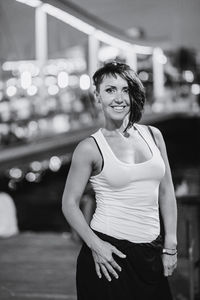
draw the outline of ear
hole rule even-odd
[[[101,101],[101,97],[98,91],[96,90],[95,89],[94,93],[98,103],[102,102]]]

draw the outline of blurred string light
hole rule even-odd
[[[29,86],[27,90],[27,94],[30,96],[33,96],[37,94],[38,90],[38,88],[34,85],[30,85],[32,86]]]
[[[30,72],[29,71],[26,71],[22,72],[20,77],[21,83],[21,87],[24,89],[26,89],[31,86],[32,82],[32,77]]]
[[[17,79],[15,78],[11,78],[7,80],[6,85],[8,86],[12,86],[17,84]]]
[[[199,95],[200,93],[200,85],[198,84],[192,84],[191,89],[192,94],[197,95]]]
[[[55,85],[57,81],[56,78],[57,77],[51,76],[46,76],[45,80],[44,81],[44,82],[46,86]]]
[[[90,77],[86,74],[84,74],[80,76],[80,80],[79,85],[80,83],[80,88],[83,90],[88,90],[90,87]]]
[[[29,71],[33,77],[34,77],[38,76],[42,71],[44,75],[50,75],[57,76],[58,72],[62,71],[67,70],[68,73],[72,73],[76,71],[84,71],[86,68],[86,63],[83,57],[75,57],[77,58],[57,59],[50,59],[48,60],[48,64],[43,67],[42,69],[37,65],[37,61],[29,60],[11,61],[7,61],[2,64],[2,70],[5,71],[10,71],[12,72],[14,76],[18,76],[20,72],[21,73],[25,71]]]
[[[161,55],[158,57],[158,61],[162,64],[166,64],[167,62],[167,57],[163,54],[164,55]]]
[[[49,95],[55,96],[54,95],[58,94],[59,90],[58,86],[56,85],[52,85],[48,87],[48,91]]]
[[[22,178],[23,174],[22,170],[18,168],[11,168],[9,171],[9,175],[10,177],[15,179],[18,180]]]
[[[185,70],[183,73],[183,75],[184,79],[188,82],[193,82],[194,80],[194,76],[193,72],[189,70]]]
[[[43,175],[50,170],[50,171],[55,172],[59,171],[62,165],[67,164],[71,161],[71,157],[72,155],[73,154],[69,153],[68,154],[59,156],[53,156],[49,159],[51,160],[36,161],[32,161],[26,168],[27,169],[21,169],[18,167],[11,168],[7,173],[10,179],[8,184],[9,188],[15,190],[17,187],[17,182],[18,182],[24,179],[29,182],[31,183],[38,182],[41,180]]]
[[[12,179],[10,181],[9,179],[8,186],[11,190],[16,190],[17,184],[16,186],[16,181]]]
[[[46,66],[45,65],[43,72],[44,70],[44,74],[57,75],[58,71],[58,69],[56,65],[52,63],[50,64]]]
[[[54,117],[52,121],[52,123],[54,130],[56,133],[60,133],[68,131],[70,129],[70,125],[67,117],[65,116],[67,115],[58,115],[54,116]]]
[[[7,61],[2,64],[2,67],[3,71],[12,71],[13,75],[16,76],[20,73],[24,72],[25,71],[29,71],[32,75],[33,76],[38,76],[40,72],[40,68],[37,66],[35,61],[29,60],[22,60],[18,61]]]
[[[32,65],[32,69],[31,67],[30,71],[33,77],[38,76],[40,72],[40,68],[37,66],[33,64]]]
[[[6,90],[6,93],[8,97],[13,97],[17,92],[17,88],[14,86],[8,86]]]
[[[35,121],[30,121],[28,124],[28,128],[32,131],[34,131],[38,129],[38,123]]]
[[[40,72],[40,68],[33,62],[29,61],[21,61],[18,65],[17,67],[19,72],[21,73],[25,71],[29,71],[30,72],[32,76],[38,76]]]
[[[146,81],[149,79],[149,74],[145,71],[141,71],[141,73],[140,71],[138,75],[141,80],[145,82]]]
[[[57,78],[58,86],[61,88],[66,88],[68,86],[69,82],[69,78],[68,73],[67,73],[63,71],[59,73]]]
[[[54,172],[56,172],[60,169],[62,162],[61,164],[61,159],[59,157],[55,156],[51,157],[51,158],[49,162],[49,169]]]
[[[161,64],[166,64],[167,62],[167,58],[164,54],[162,49],[158,47],[159,48],[155,48],[154,51],[156,61],[160,63]]]
[[[38,161],[33,161],[30,165],[30,166],[32,170],[32,171],[37,172],[41,171],[42,169],[42,164]]]
[[[15,128],[14,131],[15,135],[19,138],[24,138],[26,134],[26,130],[22,127],[19,127],[19,126]]]
[[[44,160],[41,162],[42,166],[42,170],[46,171],[47,170],[49,169],[49,160],[45,159],[47,160]]]
[[[32,172],[28,172],[25,176],[25,177],[28,182],[32,182],[36,181],[37,177],[37,174]]]

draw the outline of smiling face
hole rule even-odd
[[[123,79],[123,78],[116,74],[116,77],[112,76],[113,75],[108,76],[104,76],[104,77],[99,87],[99,91],[97,91],[97,97],[98,99],[101,103],[105,118],[107,122],[118,121],[123,121],[126,115],[129,113],[130,109],[130,101],[127,81]]]

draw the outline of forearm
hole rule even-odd
[[[77,204],[63,204],[62,206],[62,210],[65,217],[70,226],[76,231],[89,248],[94,248],[96,243],[97,243],[99,238],[98,237],[92,230],[89,226],[84,217],[82,212]]]
[[[165,234],[164,239],[164,247],[167,248],[176,248],[177,244],[177,209],[176,200],[174,196],[166,195],[167,196],[161,198],[159,202],[160,202],[160,208],[161,216],[163,221]]]

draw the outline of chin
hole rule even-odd
[[[105,112],[104,110],[104,115],[106,119],[110,119],[116,121],[122,121],[128,116],[129,112],[130,111],[122,112],[124,113],[112,112]]]
[[[122,120],[120,121],[122,121],[126,118],[127,114],[123,114],[125,115],[114,115],[110,116],[109,115],[110,119],[118,121]]]
[[[117,118],[121,119],[125,118],[128,114],[129,112],[118,113],[114,112],[113,114],[112,112],[112,117],[115,118],[116,118],[119,119]]]

